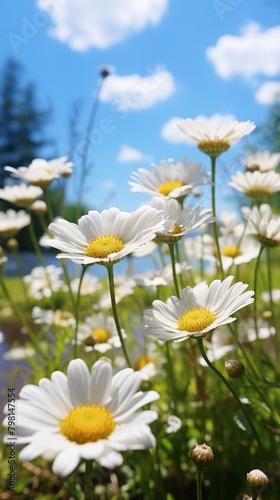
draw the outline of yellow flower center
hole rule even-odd
[[[134,367],[135,371],[141,370],[141,369],[149,363],[155,362],[154,361],[154,359],[152,357],[148,356],[141,356],[136,362]]]
[[[92,331],[91,335],[95,343],[103,343],[107,342],[110,337],[110,335],[109,331],[104,328],[97,328]]]
[[[79,444],[84,444],[90,442],[95,442],[101,439],[105,439],[112,433],[116,426],[111,413],[108,409],[102,407],[97,405],[91,405],[87,404],[78,406],[72,409],[60,423],[61,432],[66,438]]]
[[[200,307],[198,308],[194,308],[189,310],[185,312],[179,317],[178,322],[178,330],[182,331],[195,332],[199,332],[203,330],[213,323],[216,318],[214,314],[207,308]]]
[[[269,189],[260,187],[253,187],[245,191],[245,193],[248,197],[257,198],[266,196],[270,194],[271,192]]]
[[[176,235],[181,233],[182,231],[182,226],[180,226],[176,224],[174,224],[173,229],[169,232],[172,232],[170,233]]]
[[[87,255],[94,258],[105,258],[112,253],[116,253],[120,251],[124,248],[124,242],[118,237],[114,235],[105,235],[92,239],[85,249],[86,256]]]
[[[159,193],[165,196],[167,196],[175,189],[184,185],[185,184],[180,181],[167,181],[163,183],[157,189]]]
[[[223,140],[203,140],[205,141],[200,141],[198,144],[198,148],[203,152],[209,155],[210,156],[218,156],[222,153],[229,149],[230,145],[229,141]]]
[[[225,256],[228,257],[234,258],[239,256],[243,253],[238,246],[232,245],[228,245],[223,249],[221,253]]]

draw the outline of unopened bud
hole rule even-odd
[[[241,377],[244,374],[245,370],[245,366],[240,361],[233,359],[231,359],[225,362],[225,366],[227,373],[230,378],[237,378]]]
[[[208,465],[214,458],[214,455],[212,450],[209,446],[205,444],[199,445],[197,444],[193,449],[191,453],[191,456],[192,460],[198,469],[202,469]]]
[[[38,214],[42,214],[46,212],[47,212],[47,204],[42,200],[36,200],[36,201],[32,203],[31,207],[30,207],[32,211]]]
[[[12,251],[15,250],[17,250],[19,245],[18,246],[18,241],[14,238],[10,238],[7,242],[7,248]]]
[[[259,493],[264,490],[269,483],[269,479],[268,478],[261,470],[255,469],[254,469],[247,474],[247,483],[248,485],[254,493]]]
[[[99,70],[100,75],[103,79],[110,75],[111,72],[109,66],[102,66]]]

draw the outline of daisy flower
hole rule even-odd
[[[246,135],[250,134],[256,127],[254,123],[249,121],[243,122],[234,121],[228,124],[224,124],[218,128],[212,123],[197,121],[188,118],[177,123],[179,127],[188,140],[190,140],[197,144],[198,148],[203,152],[213,157],[216,157],[230,148],[231,144]]]
[[[273,302],[280,302],[280,290],[279,288],[275,288],[273,289],[272,290],[272,298]],[[263,291],[261,295],[261,299],[265,302],[270,302],[270,292],[268,291]]]
[[[188,233],[197,229],[203,225],[203,224],[212,222],[215,220],[212,216],[212,210],[200,207],[192,209],[190,205],[182,209],[181,205],[174,199],[166,199],[158,197],[153,197],[149,205],[159,210],[163,210],[164,214],[165,224],[163,230],[157,233],[158,240],[168,242],[172,242],[177,241],[182,238]]]
[[[9,238],[16,235],[22,228],[30,224],[30,215],[23,210],[16,211],[12,209],[9,209],[5,212],[0,212],[0,236]]]
[[[134,294],[135,283],[134,279],[125,277],[118,276],[115,280],[115,300],[117,305],[126,297]],[[111,302],[111,298],[110,293],[107,289],[99,298],[98,304],[98,308],[103,309],[107,309],[111,308],[112,303]]]
[[[33,358],[35,354],[35,350],[31,347],[19,346],[10,349],[3,354],[3,358],[7,361],[13,361],[22,360],[32,356]]]
[[[262,172],[266,172],[271,170],[275,170],[279,164],[280,160],[280,153],[272,153],[266,149],[261,151],[249,152],[246,156],[241,159],[241,161],[246,167],[246,171],[253,171],[258,170]]]
[[[27,182],[32,185],[37,186],[44,187],[50,185],[54,179],[58,178],[59,174],[50,167],[48,161],[41,159],[34,159],[28,167],[20,166],[22,167],[15,168],[8,166],[4,167],[4,170],[10,172],[11,176],[15,178],[23,180]]]
[[[280,244],[280,217],[272,213],[271,205],[267,204],[261,204],[260,207],[256,207],[256,206],[251,209],[247,207],[243,207],[242,211],[244,215],[245,215],[249,222],[247,232],[256,238],[262,245],[270,247],[277,246]]]
[[[86,350],[92,350],[92,348],[97,351],[104,353],[113,348],[120,348],[121,346],[118,333],[115,324],[115,319],[111,316],[107,316],[101,313],[99,313],[94,315],[86,317],[83,324],[79,325],[78,330],[78,343],[85,343],[90,349]],[[121,331],[124,338],[126,337],[125,331]]]
[[[220,227],[219,225],[220,232],[223,236],[232,235],[241,236],[244,230],[244,224],[238,220],[237,215],[235,212],[230,212],[224,211],[219,214],[219,219]]]
[[[239,282],[231,286],[234,276],[229,276],[222,282],[219,280],[214,280],[209,286],[205,283],[201,283],[192,288],[188,286],[181,291],[180,298],[173,296],[168,299],[166,303],[159,300],[153,301],[153,308],[144,312],[146,322],[144,329],[146,335],[160,340],[164,342],[169,341],[181,342],[190,337],[199,337],[207,335],[219,326],[233,322],[236,318],[230,316],[240,309],[252,303],[254,292],[250,291],[243,293],[249,285]]]
[[[161,161],[160,165],[158,166],[154,164],[151,165],[151,170],[141,168],[131,174],[133,181],[128,183],[131,187],[131,191],[136,192],[142,192],[154,196],[158,196],[176,198],[182,199],[192,192],[193,188],[197,185],[204,184],[210,184],[209,173],[203,170],[201,163],[194,163],[187,161],[184,157],[176,165],[172,159]]]
[[[50,326],[54,326],[62,328],[74,327],[76,322],[74,315],[71,312],[58,310],[54,311],[49,309],[50,310],[45,310],[37,306],[32,309],[32,316],[34,323],[39,324],[44,324]]]
[[[103,360],[96,361],[90,372],[82,359],[76,359],[69,363],[67,376],[59,370],[53,373],[50,380],[46,378],[40,380],[38,386],[30,385],[23,387],[16,402],[17,413],[16,442],[20,445],[25,445],[18,455],[21,461],[30,461],[41,455],[55,457],[52,468],[54,473],[63,477],[68,475],[77,467],[81,460],[96,460],[101,466],[112,469],[124,462],[120,451],[149,449],[155,446],[155,439],[148,425],[157,418],[157,412],[149,410],[138,412],[139,408],[158,399],[159,395],[156,391],[136,392],[142,380],[141,375],[128,368],[113,375],[110,362]],[[4,421],[4,425],[8,427],[8,416]],[[3,412],[8,413],[8,404]],[[9,443],[7,434],[4,442]]]
[[[151,207],[144,206],[131,213],[123,212],[117,208],[113,207],[100,213],[97,211],[91,211],[79,219],[77,224],[69,222],[63,219],[59,219],[50,224],[49,229],[55,238],[49,240],[48,245],[65,252],[57,255],[57,258],[67,258],[72,260],[73,262],[85,265],[100,264],[107,266],[111,265],[119,261],[127,255],[139,248],[142,244],[152,240],[156,234],[163,226],[163,213]]]
[[[240,238],[240,236],[236,235],[229,236],[225,236],[219,237],[219,243],[222,260],[223,269],[226,271],[233,265],[240,265],[249,262],[254,259],[258,257],[260,249],[259,243],[247,237]]]
[[[83,278],[82,283],[80,289],[80,295],[91,295],[102,288],[102,286],[99,280],[96,276],[89,274],[85,274]],[[74,294],[77,294],[78,292],[79,287],[80,283],[80,279],[79,277],[71,280],[71,289]]]
[[[28,286],[28,291],[30,295],[39,300],[45,297],[51,297],[52,293],[62,290],[63,291],[67,291],[68,289],[64,282],[61,278],[63,271],[59,268],[54,265],[49,265],[45,267],[42,266],[34,267],[29,275],[24,276],[23,280]]]
[[[43,194],[43,190],[38,186],[28,186],[25,184],[19,184],[21,185],[7,186],[0,190],[0,198],[14,204],[18,206],[29,206],[39,197]]]
[[[280,190],[280,174],[274,171],[262,172],[258,171],[242,173],[239,170],[234,177],[233,175],[228,185],[243,193],[247,196],[251,198],[256,198],[266,196],[271,194]]]

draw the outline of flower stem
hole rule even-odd
[[[129,367],[132,367],[127,351],[126,347],[122,333],[119,320],[116,303],[115,296],[114,278],[113,265],[108,265],[107,268],[109,284],[110,295],[111,299],[112,310],[115,322],[116,327],[121,344],[124,356]]]
[[[202,500],[202,471],[201,469],[197,469],[197,500]]]
[[[220,268],[220,273],[223,280],[224,278],[224,274],[222,261],[219,243],[218,236],[219,238],[218,227],[216,217],[216,202],[215,195],[215,179],[216,161],[216,157],[211,156],[211,162],[212,182],[211,191],[212,205],[212,209],[213,215],[215,218],[213,225],[214,237],[217,251]]]
[[[253,434],[258,445],[261,456],[267,467],[268,465],[260,439],[256,429],[246,408],[243,404],[239,398],[237,394],[231,385],[228,381],[222,374],[211,362],[208,358],[204,348],[202,337],[198,337],[197,340],[200,351],[202,356],[206,362],[208,366],[212,369],[220,379],[226,386],[233,396],[240,407],[251,428]]]
[[[91,460],[86,460],[85,465],[85,478],[84,499],[87,500],[93,500],[92,483],[92,477],[93,465]]]
[[[166,350],[167,368],[168,374],[170,381],[170,391],[171,393],[170,398],[173,408],[173,410],[177,416],[177,400],[176,402],[177,397],[177,393],[175,379],[174,371],[169,347],[169,342],[166,342]]]
[[[77,340],[78,332],[79,321],[80,305],[80,296],[81,296],[80,292],[83,278],[87,268],[86,266],[83,266],[82,271],[80,278],[79,285],[77,293],[76,305],[75,310],[75,316],[76,322],[74,336],[74,359],[76,359],[78,354],[78,344]]]
[[[174,243],[168,243],[169,250],[171,259],[172,270],[173,276],[174,285],[176,293],[176,294],[179,298],[180,295],[180,292],[178,282],[176,271],[176,262],[174,248]]]
[[[31,211],[29,211],[30,218],[29,231],[30,238],[35,251],[36,252],[40,262],[43,267],[46,267],[43,254],[39,245],[37,239],[34,228],[33,220]]]
[[[271,265],[270,254],[270,250],[267,246],[266,251],[267,265],[268,287],[269,293],[270,307],[273,323],[274,329],[275,327],[275,333],[276,351],[277,361],[279,364],[280,356],[280,347],[279,343],[280,341],[280,337],[278,333],[278,322],[276,317],[273,299],[272,292],[273,287],[272,286],[272,280]]]
[[[259,266],[262,252],[264,247],[262,246],[261,246],[257,259],[255,268],[254,277],[254,290],[255,294],[253,308],[253,314],[254,326],[257,340],[258,356],[260,359],[261,350],[260,341],[258,331],[258,321],[257,300],[257,292],[258,278]]]

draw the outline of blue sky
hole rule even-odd
[[[258,126],[265,123],[279,86],[280,60],[280,2],[276,0],[218,0],[189,2],[185,0],[28,0],[22,2],[12,0],[2,7],[1,39],[0,56],[2,65],[8,57],[17,57],[24,67],[26,80],[35,82],[41,104],[51,103],[54,109],[52,123],[46,130],[47,135],[54,140],[54,148],[45,153],[52,157],[69,154],[69,116],[74,103],[78,103],[77,124],[80,137],[72,153],[76,174],[69,182],[68,197],[75,202],[83,139],[98,83],[98,71],[101,66],[108,65],[113,69],[112,74],[104,81],[90,146],[91,171],[86,180],[85,200],[89,208],[102,209],[112,205],[131,212],[148,199],[144,194],[131,193],[128,184],[130,173],[141,167],[149,168],[151,161],[157,164],[163,159],[172,158],[177,162],[184,155],[189,160],[202,163],[209,169],[208,158],[191,145],[183,141],[176,132],[176,117],[182,118],[202,116],[220,123],[233,119],[254,121]],[[242,166],[238,160],[241,149],[249,139],[244,139],[219,159],[220,167],[229,176]],[[224,181],[220,183],[219,209],[230,209],[235,194]],[[210,206],[209,194],[205,193],[198,203]]]

